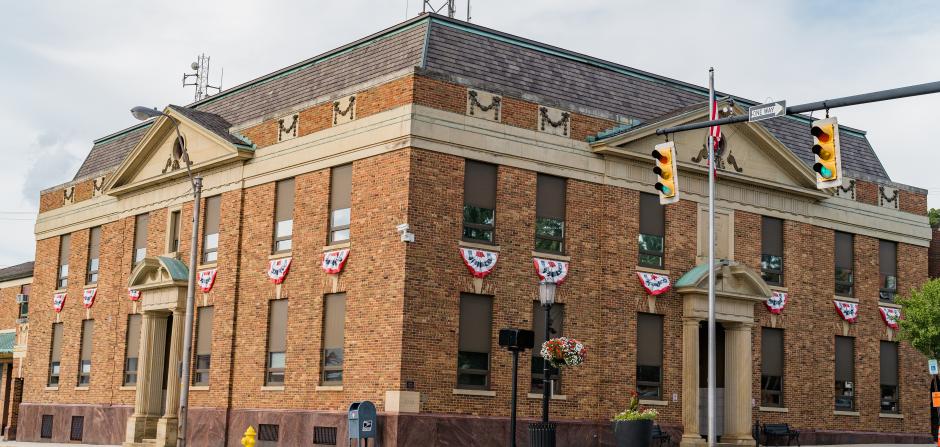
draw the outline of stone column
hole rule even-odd
[[[125,438],[126,443],[138,443],[145,438],[152,437],[155,433],[156,424],[160,409],[160,398],[162,394],[162,378],[165,340],[167,321],[166,317],[154,312],[144,312],[142,316],[137,377],[135,407],[133,415],[129,418]]]
[[[755,442],[751,433],[752,407],[752,354],[751,347],[752,323],[733,323],[725,325],[725,351],[726,389],[724,409],[725,413],[725,428],[721,443],[729,443],[754,446]]]
[[[179,398],[181,385],[180,378],[180,369],[182,350],[183,327],[185,316],[180,308],[173,311],[173,322],[168,360],[166,366],[169,370],[167,381],[166,401],[165,412],[157,424],[156,447],[174,447],[177,443]]]
[[[697,446],[705,444],[699,432],[699,320],[691,317],[684,317],[683,322],[682,377],[682,411],[683,433],[680,445],[684,447],[689,446]]]

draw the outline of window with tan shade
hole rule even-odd
[[[78,386],[88,386],[90,383],[92,368],[92,359],[94,328],[94,320],[82,320],[82,326],[78,378],[77,382]]]
[[[86,284],[95,284],[98,282],[98,278],[100,259],[101,227],[97,226],[90,229],[87,261]]]
[[[494,243],[495,210],[496,202],[496,182],[497,166],[471,160],[467,160],[465,164],[464,193],[463,222],[463,240],[490,243]]]
[[[270,300],[269,303],[268,346],[267,354],[266,365],[265,385],[270,386],[280,386],[284,385],[285,379],[286,357],[286,347],[288,312],[288,299]]]
[[[345,293],[327,294],[324,299],[323,346],[323,357],[321,381],[323,385],[341,385],[343,378],[345,313],[346,297]]]
[[[60,380],[61,353],[63,334],[63,323],[54,323],[52,326],[52,340],[50,346],[50,359],[47,385],[51,387],[58,387]]]
[[[664,213],[665,209],[660,203],[657,195],[645,193],[640,193],[639,200],[639,210],[638,261],[637,265],[659,269],[664,267],[664,253],[665,217]]]
[[[339,243],[348,241],[350,238],[351,208],[351,196],[352,164],[345,165],[332,168],[331,173],[330,208],[330,243]]]
[[[882,413],[900,413],[899,402],[899,372],[898,343],[889,341],[880,341],[880,378],[881,396],[880,407]]]
[[[881,301],[893,302],[897,293],[898,286],[897,259],[897,243],[892,241],[879,240],[879,260],[880,284],[879,297]]]
[[[769,284],[783,286],[783,221],[780,219],[762,216],[761,245],[761,273],[763,280]]]
[[[203,227],[203,236],[202,259],[202,263],[213,263],[217,261],[218,257],[218,253],[220,225],[220,214],[221,196],[214,196],[205,199],[205,217]]]
[[[536,222],[535,251],[564,253],[565,247],[566,182],[564,178],[542,174],[538,174],[537,181]]]
[[[851,233],[835,232],[835,295],[854,297],[854,275],[853,271],[854,257],[854,237]]]
[[[280,253],[290,252],[292,248],[293,220],[293,211],[295,199],[295,179],[289,179],[276,182],[275,214],[273,252]]]
[[[180,248],[181,220],[181,210],[171,211],[169,218],[169,233],[167,243],[168,243],[167,252],[170,253],[174,253],[178,252]]]
[[[783,407],[784,349],[783,330],[781,329],[763,327],[761,338],[761,406]]]
[[[58,289],[65,289],[68,285],[69,262],[70,250],[70,234],[66,234],[61,236],[60,235],[59,257],[58,261],[57,286]]]
[[[211,306],[198,307],[197,314],[197,322],[195,354],[195,366],[193,374],[193,385],[201,386],[205,386],[209,385],[211,361],[212,335],[212,330],[214,318],[214,308]]]
[[[124,366],[123,385],[128,386],[136,385],[137,381],[137,377],[142,316],[139,314],[130,314],[128,318],[126,336],[126,342]]]
[[[640,399],[662,400],[663,335],[663,317],[659,315],[646,313],[637,313],[637,393]]]
[[[139,214],[135,218],[133,264],[135,265],[144,259],[147,255],[147,242],[149,222],[149,214]]]
[[[854,337],[835,336],[835,409],[843,411],[854,411],[856,407],[856,389],[854,368],[855,358],[855,350]]]
[[[460,297],[459,332],[457,383],[457,388],[478,389],[489,389],[490,360],[492,335],[492,298],[487,296],[463,293]]]

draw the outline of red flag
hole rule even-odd
[[[717,181],[717,151],[719,142],[721,138],[721,126],[711,126],[709,129],[709,135],[712,139],[713,151],[715,153],[716,161],[715,166],[711,167],[712,174]],[[710,108],[710,120],[718,120],[718,105],[717,101],[713,101]]]

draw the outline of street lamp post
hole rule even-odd
[[[193,326],[194,303],[198,238],[198,229],[200,217],[200,199],[202,188],[202,177],[194,177],[190,168],[190,160],[185,145],[185,141],[182,137],[179,128],[179,121],[159,110],[138,106],[131,109],[132,115],[139,120],[145,120],[163,115],[174,124],[179,148],[179,153],[174,149],[173,157],[185,164],[193,189],[193,220],[186,302],[182,360],[182,367],[179,373],[180,389],[177,440],[177,447],[185,447],[186,441],[188,402],[191,364],[191,350]]]
[[[551,385],[550,374],[551,368],[550,364],[547,360],[543,359],[543,386],[542,419],[541,424],[532,424],[530,427],[530,445],[536,447],[555,447],[555,426],[549,422],[549,405],[551,393]],[[543,281],[539,283],[539,300],[545,311],[544,326],[544,340],[547,341],[550,337],[551,319],[550,312],[555,300],[556,284],[552,282]],[[534,349],[540,349],[540,347],[534,347]]]

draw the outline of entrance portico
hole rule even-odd
[[[134,413],[128,420],[124,446],[143,446],[172,447],[177,444],[178,411],[180,387],[178,372],[181,361],[182,342],[188,269],[185,265],[176,259],[164,257],[147,257],[133,269],[128,288],[139,290],[142,316]]]
[[[724,427],[719,427],[722,444],[755,445],[751,432],[752,406],[752,360],[751,331],[754,324],[754,305],[770,297],[771,291],[758,273],[746,266],[732,261],[716,262],[715,294],[716,298],[715,319],[724,327],[725,341],[725,360]],[[695,267],[680,278],[676,284],[676,290],[683,298],[683,361],[682,418],[684,430],[681,443],[683,447],[705,445],[701,435],[705,428],[700,426],[700,381],[700,374],[707,374],[700,370],[700,344],[699,333],[701,321],[708,319],[708,267],[704,264]]]

